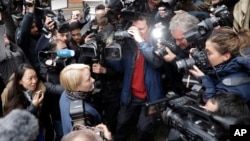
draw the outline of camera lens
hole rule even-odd
[[[161,57],[161,58],[168,54],[168,53],[165,49],[165,47],[162,47],[157,49],[153,52],[158,56]]]
[[[183,70],[187,70],[192,68],[195,64],[195,60],[193,58],[189,58],[187,59],[183,59],[176,62],[176,64],[178,71]]]

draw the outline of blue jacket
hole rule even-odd
[[[122,89],[121,96],[121,103],[126,104],[126,105],[130,103],[131,97],[131,85],[134,68],[136,57],[136,48],[138,47],[139,50],[143,55],[145,59],[144,70],[144,78],[147,95],[147,101],[151,102],[160,99],[164,97],[162,86],[161,78],[161,74],[159,70],[157,68],[161,66],[162,59],[157,56],[153,53],[154,48],[148,43],[144,41],[138,45],[136,44],[134,40],[130,39],[126,39],[125,44],[122,48],[122,59],[120,60],[116,60],[108,61],[108,64],[116,71],[123,72],[124,74]]]
[[[240,57],[241,56],[234,58],[225,64],[220,65],[216,67],[215,68],[215,73],[206,75],[202,77],[201,76],[202,84],[205,86],[206,90],[205,96],[207,100],[208,99],[212,97],[212,96],[219,92],[233,92],[238,94],[242,96],[244,100],[249,101],[250,99],[250,95],[249,90],[250,86],[250,82],[241,84],[236,86],[227,86],[222,83],[223,80],[227,78],[245,78],[250,76],[250,58]]]
[[[75,100],[72,100],[67,97],[67,93],[68,92],[64,91],[61,96],[60,99],[59,105],[60,105],[61,118],[62,122],[63,132],[64,135],[72,131],[72,122],[71,122],[72,120],[70,114],[70,103]],[[99,114],[96,110],[96,109],[93,108],[90,103],[85,102],[85,109],[87,112],[92,114],[95,118],[95,125],[99,124],[100,122],[101,124],[101,118]]]

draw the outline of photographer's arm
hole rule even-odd
[[[160,58],[156,55],[154,53],[154,48],[149,42],[145,41],[141,35],[140,34],[139,30],[136,26],[132,26],[128,29],[128,33],[133,36],[133,37],[135,41],[136,43],[137,41],[138,47],[138,48],[143,55],[145,59],[153,68],[157,68],[161,67],[163,62],[161,58]]]
[[[168,54],[163,57],[164,61],[168,62],[169,63],[173,62],[174,64],[177,60],[181,59],[175,55],[167,46],[165,49],[167,53]]]
[[[151,45],[150,47],[150,44],[144,41],[138,44],[140,45],[138,47],[141,52],[148,63],[151,64],[152,67],[157,68],[161,67],[163,62],[163,60],[156,55],[154,53],[154,49]]]
[[[33,13],[31,9],[30,8],[29,12],[28,12],[25,14],[21,24],[20,29],[18,32],[17,41],[18,45],[20,45],[22,47],[28,47],[28,43],[31,41],[29,39],[32,26],[33,22],[34,14],[34,10]],[[24,48],[21,49],[25,50]]]
[[[212,80],[209,76],[204,74],[197,66],[194,66],[193,69],[189,69],[189,72],[195,76],[196,77],[200,79],[201,79],[202,83],[202,84],[205,88],[205,98],[208,99],[210,98],[216,93],[215,86]]]
[[[15,43],[16,41],[16,30],[17,28],[10,14],[6,11],[3,11],[1,12],[2,16],[3,19],[5,24],[6,34],[7,34],[10,41]]]

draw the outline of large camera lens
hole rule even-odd
[[[126,31],[117,31],[114,33],[114,37],[119,39],[128,38],[132,36]]]
[[[162,48],[157,48],[154,52],[157,56],[161,57],[161,58],[168,54],[168,53],[165,48],[166,47],[160,47]]]
[[[183,70],[187,70],[192,68],[195,64],[195,60],[192,58],[187,58],[189,59],[184,59],[177,61],[176,60],[176,64],[178,71]]]

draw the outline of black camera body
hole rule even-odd
[[[188,71],[188,69],[192,69],[194,65],[198,65],[196,66],[202,70],[202,71],[206,73],[207,72],[211,70],[211,66],[208,60],[206,52],[204,49],[198,50],[200,49],[194,49],[194,50],[191,54],[192,58],[184,59],[182,59],[178,61],[176,61],[176,66],[178,70],[178,71],[182,71],[183,70]]]
[[[122,40],[122,39],[131,37],[131,35],[125,30],[117,30],[119,31],[114,32],[114,38],[118,40]]]
[[[88,33],[88,35],[91,39],[87,42],[84,44],[80,46],[82,50],[84,56],[90,57],[93,58],[98,58],[99,60],[99,55],[101,54],[103,46],[104,46],[104,43],[98,38],[98,34],[99,26],[97,25],[92,24],[89,29],[87,35]]]
[[[204,73],[208,72],[212,70],[212,68],[207,58],[206,51],[204,50],[205,42],[205,41],[212,31],[214,27],[219,26],[231,26],[232,24],[232,20],[230,16],[230,13],[225,5],[221,5],[215,9],[214,14],[215,16],[206,19],[197,24],[197,27],[188,31],[184,33],[184,38],[190,43],[196,43],[196,47],[197,49],[191,54],[192,58],[187,59],[183,59],[176,62],[177,69],[180,71],[181,70],[186,70],[190,69],[194,66],[192,65],[197,65]]]
[[[95,122],[95,119],[92,114],[87,112],[85,108],[85,101],[83,100],[75,100],[70,103],[70,108],[69,110],[70,116],[72,119],[72,125],[76,125],[79,124],[87,126],[93,126]]]
[[[54,22],[54,29],[51,29],[52,31],[56,29],[57,29],[59,33],[63,33],[68,32],[70,28],[69,23],[69,22],[65,20],[65,18],[63,14],[63,12],[60,8],[57,13],[57,14],[50,10],[46,9],[44,9],[44,15],[45,15],[51,18],[53,20],[50,22]],[[43,31],[46,33],[48,33],[48,29],[44,29],[43,27]]]
[[[232,17],[230,16],[230,12],[229,12],[227,7],[225,5],[221,5],[215,9],[214,14],[215,16],[208,18],[204,20],[197,24],[197,27],[188,31],[184,33],[184,36],[188,43],[189,42],[195,42],[201,40],[205,40],[206,38],[213,29],[215,27],[220,25],[221,26],[232,26]]]
[[[165,48],[168,47],[171,51],[175,52],[176,51],[176,47],[175,43],[169,40],[162,40],[160,44],[161,44],[161,47],[160,48],[156,48],[154,51],[154,55],[155,54],[159,57],[161,58],[168,54],[168,53]]]
[[[204,109],[199,106],[202,101],[202,97],[204,90],[202,86],[196,84],[192,87],[191,91],[182,96],[178,95],[174,93],[167,93],[166,98],[150,103],[146,103],[146,115],[151,116],[149,115],[157,114],[161,113],[162,118],[164,123],[169,127],[178,131],[181,139],[185,141],[185,140],[194,141],[211,141],[226,140],[229,138],[228,133],[230,125],[235,123],[236,119],[231,117],[222,117],[214,114]]]

